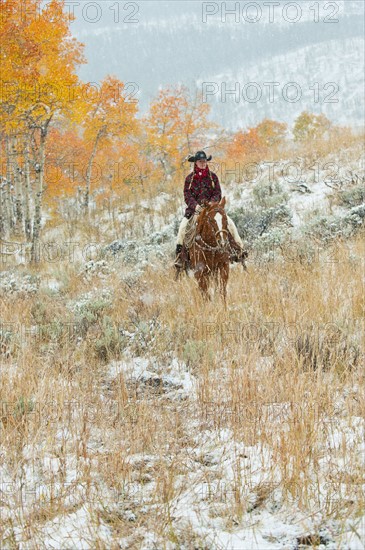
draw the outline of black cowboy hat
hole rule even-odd
[[[191,156],[188,157],[188,161],[191,162],[195,162],[199,160],[203,160],[210,161],[212,158],[212,156],[207,157],[205,152],[203,151],[198,151],[195,155]]]

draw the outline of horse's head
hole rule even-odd
[[[203,209],[198,218],[198,233],[202,234],[203,238],[212,245],[224,247],[228,245],[228,222],[225,210],[226,199],[223,197],[220,202],[205,202],[203,205]],[[211,242],[213,238],[216,242]]]

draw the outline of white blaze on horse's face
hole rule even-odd
[[[214,217],[218,227],[218,233],[220,237],[220,242],[222,246],[225,244],[225,232],[223,231],[222,214],[218,212]]]

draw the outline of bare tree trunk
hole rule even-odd
[[[14,232],[17,236],[21,235],[22,231],[23,214],[22,209],[22,199],[21,176],[21,171],[18,165],[17,159],[16,138],[13,138],[11,146],[12,152],[12,160],[13,174],[15,185],[15,219]]]
[[[44,166],[45,162],[45,145],[47,134],[48,123],[40,128],[40,137],[39,160],[36,170],[36,183],[35,206],[33,225],[33,231],[31,253],[31,263],[39,263],[40,259],[40,240],[41,218],[42,199],[43,189]]]
[[[0,178],[0,238],[4,237],[5,235],[5,228],[4,209],[4,185],[3,180],[4,179]]]
[[[26,137],[24,153],[25,159],[25,186],[23,196],[23,205],[25,221],[25,234],[27,242],[30,242],[32,237],[31,227],[30,204],[31,185],[30,184],[30,174],[29,141],[30,137],[27,135]]]
[[[102,135],[103,130],[101,128],[97,134],[89,161],[87,170],[86,179],[83,208],[84,208],[84,213],[88,215],[89,213],[90,190],[91,183],[92,167],[93,163],[97,150],[98,143]]]
[[[4,189],[4,196],[5,216],[7,223],[8,228],[10,233],[14,225],[13,211],[11,193],[11,159],[9,136],[6,136],[6,160],[7,164],[6,173],[6,183]]]
[[[164,153],[162,158],[159,159],[163,169],[164,173],[164,178],[163,182],[164,184],[167,180],[167,176],[168,174],[166,164],[166,159],[167,155]]]

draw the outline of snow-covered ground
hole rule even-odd
[[[129,307],[130,323],[122,323],[117,332],[125,346],[124,358],[104,364],[93,373],[90,399],[58,401],[49,395],[73,396],[80,387],[64,373],[54,374],[55,389],[42,385],[50,369],[56,368],[52,357],[37,372],[40,388],[38,396],[31,402],[4,397],[2,404],[2,421],[8,422],[28,413],[38,426],[33,443],[13,448],[15,440],[22,437],[21,424],[15,424],[13,432],[6,424],[0,455],[0,482],[1,548],[31,550],[38,548],[70,549],[119,548],[131,549],[294,550],[311,547],[323,550],[359,550],[365,547],[365,519],[363,503],[365,484],[364,417],[345,408],[349,398],[356,408],[362,399],[362,387],[350,385],[336,396],[334,413],[330,418],[318,409],[311,444],[313,459],[303,478],[290,481],[289,472],[284,472],[277,458],[278,449],[288,438],[293,426],[313,405],[304,398],[299,412],[290,401],[262,402],[252,418],[249,405],[243,401],[234,411],[225,400],[222,384],[230,377],[229,365],[223,358],[209,376],[216,395],[205,397],[199,375],[189,363],[171,353],[155,356],[161,334],[174,340],[176,329],[151,316],[147,321],[139,318],[138,308],[165,308],[170,296],[157,295],[145,276],[145,266],[159,268],[172,259],[176,231],[182,208],[181,204],[167,216],[164,211],[174,198],[163,192],[151,201],[145,200],[138,206],[145,210],[145,224],[141,227],[142,216],[124,239],[115,239],[107,217],[103,218],[103,242],[92,259],[85,259],[79,250],[74,259],[78,278],[88,289],[65,301],[66,310],[75,317],[75,348],[82,354],[84,324],[105,308],[128,302],[138,284],[138,299]],[[287,162],[278,163],[276,180],[291,215],[291,224],[284,229],[298,239],[308,223],[318,216],[345,218],[352,209],[332,202],[334,189],[324,183],[329,171],[321,169],[315,181],[312,169],[303,167],[300,181],[289,181],[280,174]],[[0,291],[8,301],[46,294],[57,301],[63,299],[68,277],[50,269],[46,276],[30,277],[24,269],[2,271]],[[268,184],[265,178],[260,182],[241,181],[222,184],[230,213],[249,206],[259,184]],[[345,164],[347,152],[342,150],[343,158],[328,156],[323,165],[334,161],[345,167],[339,176],[344,188],[351,188],[351,172],[363,177],[364,160],[355,156]],[[270,354],[250,359],[250,371],[267,381],[272,375],[273,363]],[[9,381],[15,388],[25,368],[7,359],[0,372],[0,386]],[[132,446],[152,434],[144,434],[142,418],[155,436],[161,429],[160,445],[145,452]],[[199,352],[187,339],[184,354],[196,358]],[[133,214],[133,204],[118,214],[123,222]],[[268,445],[264,433],[276,433],[275,445]],[[42,438],[42,430],[50,430],[52,445]],[[230,314],[245,306],[238,302],[229,306]],[[173,312],[177,319],[185,310],[179,304]],[[5,346],[9,335],[4,326],[1,335]],[[169,520],[161,533],[160,515]],[[122,473],[118,479],[108,477],[109,471]],[[130,438],[131,423],[136,428],[136,438]],[[118,288],[112,286],[112,276],[118,276]],[[134,397],[132,404],[124,397],[128,394]],[[244,431],[236,437],[238,427]]]
[[[185,432],[189,434],[189,443],[184,443],[177,454],[168,444],[154,453],[125,453],[125,460],[131,471],[131,476],[121,489],[106,484],[96,473],[97,466],[111,451],[107,434],[101,433],[93,419],[92,403],[89,410],[88,458],[84,465],[88,466],[92,481],[88,483],[84,481],[83,459],[71,451],[81,430],[85,405],[75,402],[70,414],[57,422],[56,444],[53,452],[38,446],[26,445],[22,451],[22,471],[12,471],[6,451],[2,451],[1,480],[1,513],[4,524],[12,517],[12,528],[6,527],[1,548],[13,548],[11,541],[20,549],[37,548],[69,549],[115,548],[201,548],[247,550],[289,550],[314,546],[320,549],[361,550],[364,546],[364,515],[352,517],[351,508],[365,489],[365,479],[360,482],[348,478],[348,469],[342,458],[344,447],[352,451],[351,472],[357,462],[359,474],[362,478],[365,455],[364,418],[347,416],[341,408],[341,395],[336,418],[321,418],[322,425],[318,429],[326,430],[326,437],[319,443],[313,442],[313,452],[322,457],[306,484],[306,494],[300,495],[301,483],[288,482],[274,458],[272,449],[259,440],[262,430],[280,428],[277,436],[284,438],[294,420],[291,403],[266,405],[260,422],[255,427],[256,434],[237,443],[234,431],[224,425],[232,412],[223,406],[219,412],[208,407],[201,408],[196,391],[197,378],[189,373],[185,365],[175,360],[162,373],[157,360],[152,359],[132,358],[127,362],[112,362],[105,371],[101,388],[105,411],[109,411],[111,426],[123,413],[123,409],[116,411],[107,393],[123,374],[126,383],[137,386],[143,401],[155,395],[156,414],[179,412],[183,415]],[[173,531],[191,542],[179,543],[168,541],[143,525],[143,518],[161,512],[167,503],[157,499],[158,483],[154,476],[161,464],[174,466],[174,462],[179,464],[180,473],[175,476],[168,503]],[[128,536],[119,535],[117,547],[114,531],[102,517],[114,517],[134,527]],[[24,527],[32,519],[41,522],[30,531]],[[57,455],[61,444],[69,450],[60,460]],[[242,423],[249,422],[247,411],[242,403]],[[361,388],[354,388],[353,396],[360,396]],[[50,519],[42,521],[42,509]],[[330,477],[337,470],[336,479]]]

